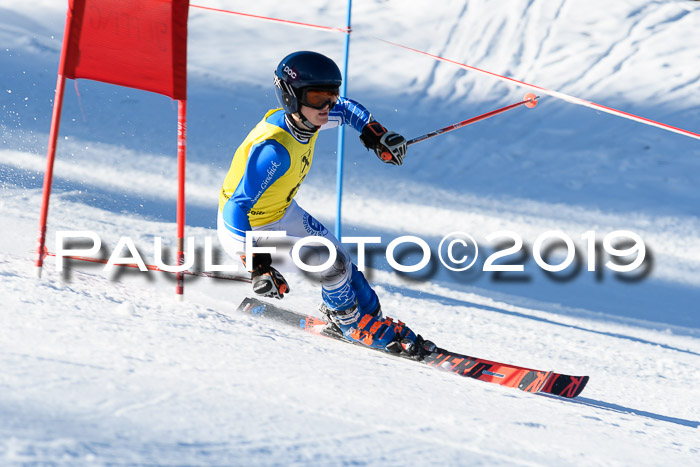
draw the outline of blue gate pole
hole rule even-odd
[[[337,180],[336,182],[337,196],[336,219],[335,224],[335,235],[337,239],[341,240],[341,211],[342,199],[343,177],[344,141],[345,134],[343,125],[339,126],[337,154]],[[347,13],[347,27],[348,31],[345,37],[343,67],[343,80],[340,95],[347,98],[348,63],[350,39],[351,17],[351,10],[352,0],[348,0]]]

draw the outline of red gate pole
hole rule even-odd
[[[184,238],[185,216],[185,177],[186,155],[186,133],[187,121],[186,100],[178,100],[178,142],[177,146],[178,164],[178,185],[177,208],[177,264],[181,265],[185,263],[184,254]],[[183,301],[184,287],[184,272],[178,272],[176,275],[176,294],[178,299]]]
[[[44,176],[41,207],[37,243],[35,270],[37,277],[41,277],[45,253],[47,222],[49,203],[52,185],[53,171],[59,130],[65,84],[65,77],[59,73],[56,86],[52,117],[47,154],[47,163]]]
[[[64,68],[69,39],[71,20],[70,15],[67,15],[60,61],[58,70],[52,116],[47,153],[47,163],[44,177],[42,195],[42,204],[40,213],[35,266],[36,276],[41,277],[45,254],[47,222],[49,203],[52,185],[53,171],[63,103],[65,84]]]

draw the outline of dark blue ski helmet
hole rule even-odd
[[[338,89],[342,83],[342,76],[340,70],[333,60],[319,53],[310,51],[299,51],[286,56],[277,67],[274,74],[274,82],[277,99],[287,114],[293,114],[299,112],[304,89],[312,88],[317,89]]]

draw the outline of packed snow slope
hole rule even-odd
[[[583,395],[574,401],[528,394],[454,376],[235,314],[235,307],[251,292],[247,284],[201,278],[187,280],[185,303],[173,299],[173,277],[71,263],[62,274],[49,257],[41,280],[33,277],[32,263],[54,87],[65,20],[65,1],[0,2],[0,464],[81,465],[203,465],[336,464],[412,465],[426,460],[437,464],[496,465],[689,465],[699,458],[700,292],[700,141],[543,96],[536,109],[521,108],[411,147],[403,167],[385,166],[362,147],[351,129],[346,131],[343,235],[382,236],[382,244],[369,255],[370,271],[385,311],[445,347],[489,359],[592,377]],[[700,133],[700,3],[688,1],[474,1],[429,5],[426,1],[353,1],[349,96],[365,104],[382,124],[410,138],[522,99],[526,90],[395,46],[382,39]],[[57,230],[90,230],[100,235],[107,256],[124,235],[132,239],[148,263],[153,261],[153,238],[160,236],[172,251],[175,233],[175,104],[165,97],[81,79],[67,84],[49,221],[48,246],[54,252]],[[341,62],[343,35],[192,8],[189,23],[187,235],[195,237],[199,252],[214,233],[218,191],[236,145],[274,103],[271,72],[283,56],[298,49],[318,50]],[[483,255],[471,271],[453,274],[435,260],[424,270],[406,277],[389,268],[382,248],[399,235],[416,235],[430,243],[434,256],[442,236],[455,231],[469,232],[479,243]],[[320,135],[314,166],[296,200],[331,229],[334,221],[336,131]],[[337,2],[200,1],[193,4],[343,28],[346,13]],[[649,259],[635,273],[617,274],[604,265],[610,258],[600,248],[596,271],[587,271],[585,232],[594,231],[598,242],[615,230],[631,230],[643,239]],[[560,273],[545,274],[532,258],[536,239],[549,230],[561,230],[576,243],[577,262]],[[483,272],[485,258],[499,245],[486,237],[503,229],[518,233],[526,248],[507,260],[524,265],[523,273]],[[319,301],[319,284],[290,272],[292,291],[282,305],[313,314]],[[553,265],[564,259],[561,245],[548,259]],[[403,251],[403,262],[416,263],[415,251]]]

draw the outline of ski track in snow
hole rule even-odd
[[[559,283],[527,267],[530,282],[497,282],[486,274],[452,275],[442,270],[413,279],[390,271],[379,254],[368,272],[386,310],[443,347],[489,359],[592,377],[582,396],[574,400],[525,393],[444,374],[415,364],[235,314],[235,307],[251,292],[246,284],[187,277],[185,303],[175,302],[171,275],[124,270],[106,274],[101,265],[70,264],[65,273],[55,271],[55,258],[47,258],[42,279],[34,278],[32,262],[55,74],[65,17],[65,3],[37,0],[29,4],[0,0],[0,299],[0,465],[411,465],[426,461],[439,465],[693,465],[700,454],[697,380],[700,373],[700,223],[697,196],[700,150],[696,141],[545,98],[532,110],[515,111],[412,147],[402,168],[379,165],[347,129],[344,234],[382,236],[383,246],[398,235],[419,235],[434,248],[447,232],[466,230],[487,248],[486,235],[504,229],[517,232],[529,247],[545,230],[563,230],[584,250],[581,234],[594,229],[599,237],[616,229],[629,229],[641,235],[654,259],[648,277],[632,284],[584,273]],[[506,10],[482,1],[428,7],[419,0],[393,2],[362,1],[353,5],[350,95],[369,107],[385,126],[413,136],[522,99],[523,90],[375,41],[379,37],[698,132],[700,76],[690,65],[699,61],[700,3],[679,1],[577,2],[518,1]],[[91,230],[100,234],[107,255],[121,236],[130,236],[150,263],[155,235],[173,252],[175,231],[175,110],[167,98],[79,79],[80,102],[72,84],[67,87],[47,239],[52,252],[56,230]],[[196,237],[198,248],[213,231],[219,185],[235,147],[273,101],[270,66],[293,49],[315,49],[340,60],[341,36],[192,9],[190,15],[187,235]],[[319,138],[313,173],[298,195],[299,202],[330,227],[334,216],[334,162],[335,136],[331,131]],[[222,0],[202,0],[201,5],[333,26],[344,23],[344,11],[329,0],[307,7],[265,0],[234,7]],[[294,291],[281,305],[315,314],[319,286],[293,272],[288,278]]]

